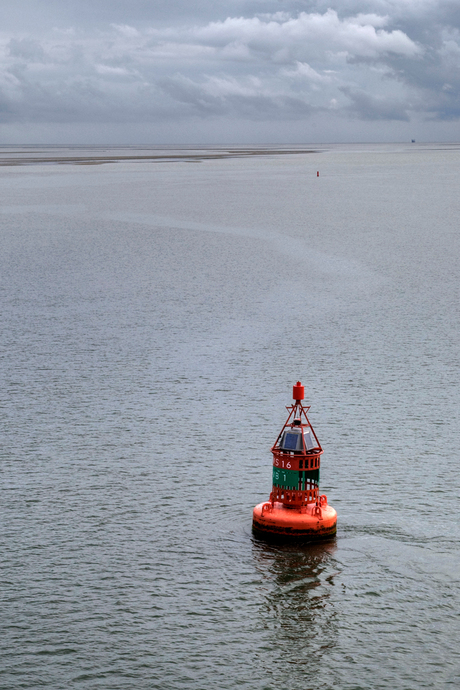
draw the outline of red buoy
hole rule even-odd
[[[257,536],[285,541],[291,540],[314,541],[331,538],[336,534],[337,516],[335,509],[328,505],[327,496],[319,494],[320,457],[323,450],[307,416],[310,407],[305,407],[301,402],[304,398],[304,386],[298,381],[293,387],[294,404],[287,407],[289,415],[271,450],[273,457],[273,485],[269,501],[256,506],[253,511],[253,531]]]

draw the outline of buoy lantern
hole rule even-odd
[[[269,501],[256,506],[253,511],[253,531],[257,536],[285,541],[295,540],[310,541],[324,540],[332,537],[336,534],[337,516],[335,509],[328,505],[327,496],[319,494],[320,460],[323,450],[307,416],[310,407],[302,404],[304,397],[304,386],[298,381],[293,387],[294,404],[287,407],[289,415],[271,450],[273,457],[273,486]]]

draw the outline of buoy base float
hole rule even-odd
[[[300,381],[293,388],[294,404],[287,407],[289,415],[271,450],[273,457],[273,486],[269,501],[256,505],[253,511],[253,532],[260,538],[285,542],[292,541],[310,542],[333,538],[337,528],[337,512],[328,504],[327,497],[319,494],[320,460],[323,450],[307,416],[308,408],[301,403],[304,398],[304,387]]]
[[[337,527],[337,514],[334,508],[326,503],[319,507],[314,504],[310,504],[301,509],[297,509],[285,506],[281,503],[274,503],[266,502],[256,505],[253,511],[253,531],[256,536],[267,539],[281,541],[313,541],[326,540],[335,536]]]

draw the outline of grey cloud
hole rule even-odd
[[[182,75],[176,75],[168,79],[160,80],[160,86],[173,100],[186,105],[190,110],[190,114],[209,114],[220,115],[225,112],[225,102],[208,93],[198,84],[187,78]]]
[[[409,121],[409,116],[407,110],[407,106],[403,103],[390,99],[372,96],[362,91],[354,91],[347,87],[341,87],[340,89],[347,97],[352,103],[343,109],[363,120],[377,121],[382,120],[386,120]]]
[[[16,0],[2,3],[2,29],[6,31],[20,32],[27,31],[45,31],[55,27],[61,28],[78,27],[87,30],[103,28],[112,23],[122,24],[126,23],[139,27],[152,26],[172,26],[198,23],[202,24],[212,20],[222,20],[229,16],[251,16],[266,12],[273,13],[280,9],[279,0],[195,0],[191,2],[187,0],[64,0]],[[296,13],[317,4],[296,0],[284,0],[283,7],[284,11]]]
[[[457,3],[432,0],[348,0],[329,2],[321,0],[288,0],[281,5],[275,0],[200,0],[196,3],[160,0],[67,0],[43,0],[39,18],[36,0],[18,0],[6,7],[0,49],[0,122],[29,122],[183,122],[188,118],[260,121],[304,120],[328,113],[339,119],[373,122],[408,122],[415,116],[431,121],[455,122],[460,116],[460,7]]]
[[[19,40],[12,38],[8,43],[7,48],[9,55],[15,58],[19,58],[31,62],[45,62],[45,53],[39,41],[29,38],[24,38]]]
[[[190,109],[190,114],[209,114],[222,116],[229,113],[250,118],[252,120],[265,120],[271,118],[296,118],[308,115],[313,111],[312,107],[302,99],[284,94],[272,94],[265,92],[254,82],[241,83],[236,80],[222,79],[213,79],[201,84],[195,82],[181,75],[177,75],[161,82],[162,88],[175,100],[187,105]]]

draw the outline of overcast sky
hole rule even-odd
[[[460,0],[323,0],[3,0],[0,5],[0,143],[288,143],[373,141],[459,141],[460,108]]]

